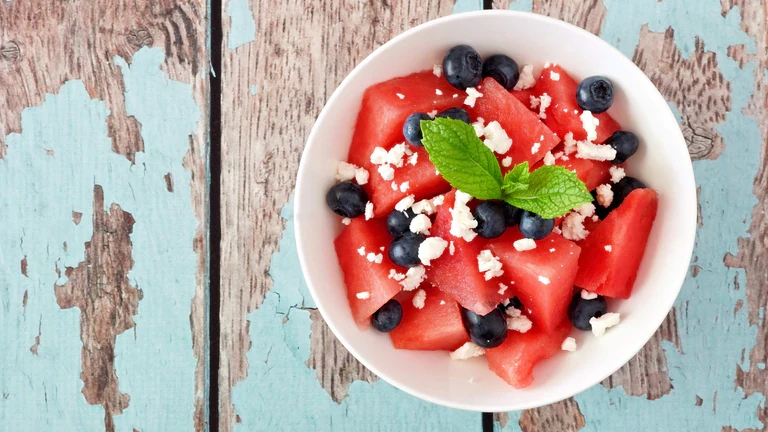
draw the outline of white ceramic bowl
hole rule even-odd
[[[506,11],[483,11],[455,15],[428,22],[399,35],[372,53],[347,76],[322,110],[310,134],[300,164],[295,197],[295,221],[299,258],[310,292],[331,330],[354,356],[377,375],[406,392],[429,401],[451,407],[479,411],[512,411],[542,406],[572,396],[600,382],[630,360],[652,336],[670,310],[686,275],[694,243],[696,218],[696,193],[691,161],[675,117],[657,89],[629,59],[600,38],[567,23],[534,14]],[[660,192],[659,209],[631,299],[609,302],[609,310],[621,313],[622,322],[598,339],[590,333],[573,331],[579,347],[574,353],[561,352],[536,367],[534,384],[524,390],[513,389],[488,370],[485,358],[451,361],[447,353],[394,350],[387,335],[372,330],[360,331],[353,322],[333,241],[342,228],[340,218],[327,209],[324,199],[328,188],[333,185],[336,163],[346,158],[364,89],[373,84],[426,69],[441,62],[445,51],[456,44],[471,44],[483,57],[498,53],[508,54],[520,64],[535,64],[540,70],[547,61],[559,63],[577,80],[592,75],[604,75],[614,83],[615,100],[609,113],[627,129],[636,133],[641,139],[640,151],[629,160],[627,172]]]

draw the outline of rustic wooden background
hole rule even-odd
[[[209,6],[202,1],[0,0],[0,257],[0,430],[38,431],[337,430],[480,430],[480,414],[442,408],[413,398],[379,380],[349,355],[325,326],[303,284],[295,249],[291,197],[302,147],[317,114],[342,78],[371,51],[402,31],[443,15],[483,9],[480,0],[324,1],[224,0],[210,4],[223,16],[223,41],[211,51]],[[521,0],[492,2],[492,8],[530,11],[563,19],[601,36],[634,60],[662,92],[677,115],[694,161],[700,200],[699,230],[690,275],[672,312],[654,338],[630,363],[600,385],[568,400],[536,410],[495,414],[494,429],[534,431],[767,430],[768,294],[765,146],[768,135],[768,0]],[[220,209],[216,220],[208,220],[209,150],[221,157]],[[207,228],[221,226],[221,243],[212,249],[222,277],[209,293]],[[221,101],[221,134],[208,143],[210,97]],[[210,94],[210,79],[220,79],[222,94]],[[221,302],[220,314],[209,315],[211,297]]]

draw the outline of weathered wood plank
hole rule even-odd
[[[272,3],[268,2],[231,0],[224,4],[225,11],[233,15],[224,30],[225,50],[223,62],[222,137],[222,285],[220,398],[221,430],[228,431],[242,422],[243,428],[254,427],[254,406],[247,400],[262,397],[287,397],[269,387],[270,377],[258,376],[261,366],[248,359],[258,356],[263,343],[274,349],[260,361],[274,360],[280,344],[271,340],[274,335],[264,334],[271,320],[283,321],[282,316],[265,315],[273,304],[262,303],[270,290],[279,293],[278,311],[284,307],[289,287],[296,302],[290,313],[313,323],[302,329],[310,339],[311,352],[295,366],[297,376],[285,382],[285,386],[299,386],[306,369],[315,382],[306,383],[298,391],[313,395],[312,406],[292,411],[298,426],[329,400],[349,411],[375,402],[391,407],[381,412],[391,412],[396,406],[423,406],[406,395],[379,382],[371,389],[354,380],[372,381],[376,378],[357,362],[336,340],[311,306],[307,292],[291,291],[303,284],[299,275],[298,262],[286,266],[283,260],[294,259],[294,246],[285,242],[284,225],[278,214],[290,198],[303,145],[316,116],[331,93],[351,69],[375,48],[409,27],[454,11],[454,1],[425,0],[396,2],[362,2],[352,1]],[[338,414],[338,405],[316,420],[319,429],[355,422],[352,414]],[[456,412],[451,418],[471,419],[480,427],[480,416]],[[460,9],[481,9],[480,1],[461,1]],[[248,20],[236,15],[245,12],[254,15],[255,31]],[[268,413],[263,428],[277,416],[285,417],[285,413]],[[274,257],[281,235],[284,242],[279,254]],[[397,424],[395,418],[384,418],[382,424]],[[272,284],[280,278],[289,279],[284,285]],[[318,395],[313,388],[319,386],[326,395]],[[270,368],[272,376],[282,372]],[[408,417],[416,426],[420,420]]]
[[[201,1],[117,2],[46,2],[33,0],[0,2],[0,134],[0,206],[4,227],[0,240],[0,302],[4,309],[0,322],[4,354],[0,364],[0,430],[205,430],[207,418],[206,189],[207,92],[206,3]]]

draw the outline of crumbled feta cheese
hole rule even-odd
[[[598,294],[590,292],[584,289],[582,289],[580,295],[581,298],[585,300],[592,300],[597,298]]]
[[[582,214],[576,211],[575,211],[568,214],[562,221],[562,234],[567,240],[578,241],[585,239],[588,235],[589,231],[585,229],[583,223],[586,217]]]
[[[593,215],[591,218],[593,222],[598,222],[599,220],[599,216],[597,215]]]
[[[403,158],[405,154],[407,147],[406,143],[401,143],[392,147],[387,153],[387,163],[391,164],[398,168],[403,166]]]
[[[451,360],[463,360],[484,355],[486,350],[471,342],[466,342],[466,343],[454,351],[450,353]]]
[[[455,246],[453,241],[450,241],[449,246],[449,253],[450,255],[454,255],[455,251]]]
[[[454,94],[453,93],[452,98],[458,98],[459,95],[458,94]]]
[[[417,164],[419,155],[418,153],[414,153],[408,157],[408,164],[416,166],[415,165]]]
[[[404,95],[400,93],[396,93],[396,96],[401,99],[401,100],[405,98],[405,95]]]
[[[405,181],[407,182],[403,182],[399,187],[400,192],[406,192],[409,188],[410,186],[409,181]]]
[[[472,241],[477,235],[473,230],[478,224],[467,204],[472,198],[470,195],[460,191],[456,191],[455,196],[455,200],[453,208],[449,210],[452,215],[450,230],[451,235],[462,238],[468,242]]]
[[[421,214],[417,214],[413,219],[412,217],[409,227],[410,231],[414,233],[423,234],[429,234],[429,230],[432,224],[430,219],[427,215]]]
[[[576,350],[577,346],[575,339],[572,337],[568,337],[562,342],[561,347],[561,349],[565,351],[573,352]]]
[[[356,297],[359,299],[364,300],[370,298],[370,293],[366,291],[367,292],[360,292],[356,294]]]
[[[389,273],[388,278],[393,279],[397,281],[401,281],[406,278],[405,274],[397,272],[395,269],[390,269]]]
[[[557,234],[562,234],[562,232],[560,228],[556,226],[553,228],[553,232]]]
[[[512,139],[509,138],[506,132],[497,121],[493,121],[484,127],[483,133],[485,137],[484,144],[495,153],[502,154],[506,153],[510,148],[512,144]]]
[[[347,225],[347,226],[351,224],[351,219],[347,217],[346,217],[341,220],[342,224]]]
[[[440,305],[444,305],[447,303],[443,300],[441,300],[440,303]]]
[[[531,150],[531,154],[535,154],[539,151],[540,147],[540,143],[538,142],[536,142],[532,145]]]
[[[547,117],[546,112],[545,114],[546,109],[551,105],[552,99],[547,93],[543,93],[539,98],[540,102],[538,106],[539,110],[539,118],[544,119],[548,118]]]
[[[595,144],[584,141],[577,141],[577,157],[584,159],[587,159],[601,161],[612,161],[616,156],[616,150],[609,145]]]
[[[551,253],[555,252],[557,250],[554,248],[550,248],[549,251]]]
[[[513,243],[514,248],[518,251],[526,251],[531,250],[536,248],[536,244],[534,240],[529,238],[525,238],[517,240]]]
[[[578,142],[573,137],[573,133],[568,131],[564,137],[564,151],[566,155],[572,154],[577,151],[577,146]]]
[[[373,218],[374,216],[374,207],[373,203],[369,201],[366,205],[365,208],[365,220],[369,220]]]
[[[604,207],[610,206],[613,200],[614,196],[614,192],[613,192],[610,184],[603,184],[596,187],[596,199],[599,204]]]
[[[478,265],[478,270],[482,273],[484,273],[484,277],[486,281],[503,274],[502,265],[498,257],[495,257],[490,250],[486,249],[480,252],[477,257]]]
[[[414,296],[412,300],[413,306],[418,309],[423,309],[425,304],[426,295],[426,291],[423,289],[419,289]]]
[[[544,166],[545,165],[554,165],[556,160],[555,156],[550,152],[552,151],[548,151],[545,155],[543,159]]]
[[[438,64],[434,64],[436,65],[433,65],[433,74],[437,77],[441,77],[442,73],[442,65]]]
[[[603,335],[607,329],[616,325],[620,322],[620,313],[615,313],[610,312],[602,315],[598,318],[590,318],[589,322],[591,326],[593,334],[597,337],[599,337]]]
[[[547,285],[550,283],[550,279],[544,276],[539,275],[538,277],[538,281],[545,285]]]
[[[612,245],[605,245],[604,248],[607,252],[612,252]]]
[[[444,195],[439,195],[435,197],[431,199],[431,201],[434,206],[439,206],[443,204],[444,202]]]
[[[431,261],[440,257],[448,246],[448,242],[440,237],[428,237],[419,245],[418,252],[418,257],[423,265],[430,265]],[[411,223],[411,230],[413,227],[413,223]],[[424,215],[418,215],[425,217]]]
[[[366,255],[366,259],[370,262],[374,263],[379,264],[381,263],[383,259],[383,255],[379,253],[380,254],[376,254],[372,252],[370,252]]]
[[[393,181],[391,184],[391,189],[395,191],[398,191],[399,189],[399,187],[396,182]]]
[[[378,167],[377,171],[378,171],[383,180],[388,181],[393,179],[394,177],[394,169],[391,165],[387,164],[383,164]]]
[[[532,328],[532,322],[527,316],[523,315],[521,310],[513,307],[507,307],[506,311],[507,317],[507,328],[510,330],[516,331],[521,333],[525,333]]]
[[[507,156],[508,157],[503,158],[501,162],[502,166],[506,168],[511,166],[513,161],[511,157]]]
[[[408,269],[404,279],[400,281],[400,285],[403,286],[403,290],[407,291],[411,291],[417,288],[422,282],[426,277],[425,273],[425,269],[422,265],[418,265]]]
[[[597,138],[597,133],[596,129],[599,124],[599,119],[595,118],[589,110],[585,110],[579,117],[582,123],[582,127],[583,127],[587,134],[587,141],[592,142]]]
[[[386,247],[382,246],[378,249],[383,252],[385,249],[385,248]]]
[[[535,109],[539,107],[541,101],[540,98],[539,98],[532,95],[529,97],[530,103],[530,107],[531,109]]]
[[[355,171],[358,167],[355,165],[342,161],[337,164],[336,175],[336,180],[341,182],[350,180],[355,178]]]
[[[386,163],[387,159],[388,152],[384,148],[380,147],[376,147],[371,154],[370,159],[371,163],[375,165],[380,165]]]
[[[612,166],[609,168],[609,172],[611,176],[611,182],[613,183],[617,183],[626,176],[624,168],[616,166]]]
[[[415,202],[414,195],[409,195],[399,201],[395,206],[395,209],[399,211],[405,211],[410,208],[414,203]]]
[[[483,137],[483,136],[485,132],[484,120],[482,117],[478,117],[477,119],[472,125],[478,138]]]
[[[438,111],[437,110],[433,110],[427,113],[433,120],[435,118],[438,113]],[[412,153],[412,151],[410,151],[405,154],[411,155]]]
[[[521,68],[519,77],[518,81],[512,90],[522,90],[530,88],[535,84],[535,78],[533,75],[533,65],[526,65]]]
[[[477,98],[479,98],[483,96],[483,94],[479,92],[473,87],[469,87],[465,90],[468,96],[465,98],[464,103],[465,104],[471,107],[474,107]]]
[[[594,204],[590,203],[585,203],[575,208],[574,210],[585,217],[590,217],[595,214],[596,208]]]
[[[356,182],[360,185],[363,185],[367,184],[370,176],[369,172],[365,168],[361,168],[359,167],[355,169],[355,178]]]
[[[422,214],[431,215],[435,213],[436,209],[434,204],[430,199],[425,199],[414,203],[411,207],[412,211],[416,214]]]
[[[439,89],[435,89],[435,94],[439,96],[442,96],[443,94],[443,92]]]
[[[498,294],[503,295],[508,288],[508,286],[502,283],[499,283],[499,287]]]
[[[554,71],[550,71],[550,79],[553,81],[559,81],[560,77],[560,74]]]
[[[360,256],[365,256],[366,254],[366,250],[364,246],[362,246],[356,250]]]

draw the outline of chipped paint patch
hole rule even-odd
[[[4,224],[0,239],[0,328],[14,328],[13,339],[4,340],[0,363],[0,430],[16,430],[21,423],[29,430],[104,430],[105,412],[101,406],[88,404],[81,391],[81,312],[75,308],[60,310],[54,294],[54,285],[67,285],[66,267],[76,268],[86,255],[85,245],[93,236],[93,191],[96,184],[104,189],[104,203],[116,203],[136,219],[130,238],[135,262],[126,279],[144,294],[137,315],[133,316],[136,328],[116,337],[114,371],[119,380],[121,392],[130,396],[130,403],[121,415],[114,417],[116,430],[194,430],[195,367],[189,321],[191,301],[195,294],[197,257],[192,248],[197,225],[191,204],[190,173],[181,165],[201,114],[193,99],[191,86],[168,79],[160,69],[165,57],[160,49],[144,47],[134,55],[131,67],[122,58],[116,61],[123,71],[127,112],[140,122],[145,151],[136,153],[136,164],[112,151],[107,126],[109,113],[104,102],[91,99],[82,81],[67,81],[55,95],[48,94],[41,106],[28,108],[21,113],[21,132],[7,135],[7,152],[0,165],[0,209]],[[167,194],[163,176],[170,171],[177,181],[174,195]],[[19,261],[27,256],[27,278],[19,270]],[[38,336],[42,342],[35,347],[37,356],[29,348]],[[79,225],[73,219],[73,211],[83,214]],[[47,150],[55,151],[55,157],[47,156]]]
[[[227,13],[231,21],[228,40],[228,48],[232,50],[251,42],[255,41],[256,25],[253,13],[250,8],[249,0],[229,0],[227,7]]]
[[[483,9],[483,0],[456,0],[453,9],[453,14],[465,12],[475,11]]]

